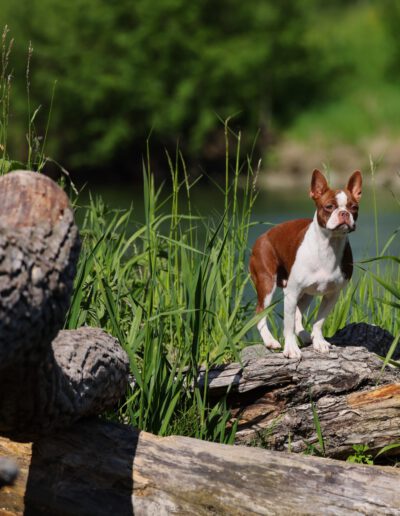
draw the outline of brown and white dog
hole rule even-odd
[[[314,170],[311,183],[310,197],[315,201],[316,211],[313,219],[299,219],[278,224],[258,238],[253,248],[250,260],[250,271],[258,295],[257,314],[270,305],[276,286],[284,288],[284,357],[300,359],[301,353],[296,340],[296,335],[305,343],[312,342],[315,350],[322,353],[329,352],[329,344],[322,335],[322,327],[325,319],[335,304],[341,291],[352,275],[352,254],[347,234],[355,230],[359,203],[362,191],[362,176],[358,170],[352,174],[344,190],[331,190],[324,176],[319,170]],[[302,315],[315,295],[323,295],[322,301],[310,336],[304,329],[302,323]],[[280,343],[274,339],[268,328],[265,316],[257,325],[266,348],[279,349]]]

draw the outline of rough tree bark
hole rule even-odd
[[[352,453],[354,444],[368,444],[372,451],[377,450],[390,443],[400,441],[400,369],[389,367],[382,373],[382,361],[374,354],[362,347],[339,347],[333,346],[329,354],[323,355],[317,353],[311,348],[304,349],[301,361],[285,359],[282,354],[264,353],[262,357],[252,356],[241,364],[237,363],[214,369],[208,372],[209,392],[212,397],[218,397],[229,391],[228,399],[234,415],[240,419],[237,442],[256,442],[272,449],[299,452],[304,451],[310,443],[318,446],[318,438],[310,399],[314,401],[323,434],[327,457],[345,457]],[[200,384],[205,380],[204,371],[200,377]]]
[[[78,423],[67,431],[43,438],[31,445],[15,443],[0,439],[0,453],[18,454],[21,474],[16,486],[0,490],[0,506],[11,514],[74,516],[143,515],[186,514],[200,515],[221,514],[238,515],[261,514],[287,514],[344,515],[367,514],[382,515],[399,514],[400,502],[400,471],[390,468],[361,466],[337,461],[238,446],[228,446],[182,437],[158,437],[122,426],[95,421]]]
[[[19,171],[0,177],[0,428],[0,432],[21,436],[44,432],[69,424],[83,416],[98,413],[114,405],[127,389],[128,358],[115,339],[101,330],[90,328],[60,332],[68,309],[80,246],[78,232],[67,196],[52,180],[38,173]]]
[[[66,194],[52,181],[43,175],[24,171],[18,171],[0,178],[0,369],[8,366],[13,363],[31,360],[35,361],[48,346],[63,325],[68,308],[80,245],[78,232]]]
[[[62,428],[85,416],[101,413],[117,404],[126,391],[128,369],[127,358],[118,341],[100,329],[86,327],[75,330],[61,330],[48,349],[36,363],[25,363],[11,366],[2,370],[0,374],[0,390],[8,394],[0,396],[0,432],[21,439],[30,439],[39,433],[46,433],[58,428]]]

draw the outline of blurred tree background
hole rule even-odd
[[[9,134],[10,151],[16,159],[24,159],[27,116],[26,69],[29,40],[34,50],[30,64],[31,105],[42,107],[35,121],[41,135],[44,131],[53,85],[57,81],[47,153],[78,174],[93,175],[99,180],[114,176],[117,169],[122,177],[141,176],[140,160],[146,141],[151,132],[152,154],[161,156],[165,149],[174,149],[178,143],[191,165],[207,162],[217,164],[224,154],[223,127],[220,120],[233,115],[233,127],[244,132],[244,153],[250,150],[257,132],[259,154],[266,154],[273,167],[279,142],[303,142],[306,147],[325,146],[335,141],[357,145],[370,135],[377,133],[399,134],[400,97],[398,83],[400,71],[399,4],[393,1],[293,0],[274,1],[270,0],[228,0],[193,2],[182,0],[28,0],[21,2],[2,0],[0,23],[9,27],[14,43],[10,66],[13,71]]]

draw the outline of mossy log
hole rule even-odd
[[[400,369],[389,366],[382,372],[383,361],[374,353],[361,346],[353,347],[348,345],[343,347],[333,346],[328,354],[318,354],[310,347],[303,350],[302,360],[288,360],[280,353],[262,353],[262,357],[255,354],[245,361],[212,369],[207,376],[210,396],[216,399],[228,392],[228,400],[234,417],[239,419],[237,442],[259,444],[277,450],[305,451],[310,445],[315,445],[321,452],[311,400],[313,400],[323,436],[326,456],[344,458],[354,452],[353,445],[358,444],[368,445],[372,453],[393,442],[400,442]],[[205,374],[201,372],[200,383],[204,382]]]
[[[68,199],[64,191],[53,181],[42,174],[17,170],[0,178],[0,430],[3,434],[32,436],[69,424],[88,414],[96,414],[114,405],[124,394],[127,386],[128,358],[115,339],[99,329],[87,328],[60,331],[64,324],[70,300],[80,247],[78,231]]]
[[[21,473],[16,485],[0,490],[0,507],[9,515],[16,515],[107,516],[114,514],[125,516],[180,514],[206,515],[215,514],[238,515],[262,514],[286,515],[290,514],[341,515],[368,514],[381,515],[398,514],[400,509],[400,471],[394,468],[372,467],[294,454],[280,453],[254,448],[216,444],[183,437],[158,437],[120,425],[93,421],[78,423],[66,431],[39,439],[33,445],[0,439],[0,454],[17,456]]]

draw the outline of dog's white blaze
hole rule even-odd
[[[347,204],[348,200],[346,193],[342,191],[340,191],[340,192],[336,194],[336,199],[338,204],[338,208],[341,209],[345,209]]]

